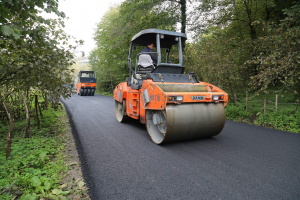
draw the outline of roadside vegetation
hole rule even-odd
[[[0,199],[35,199],[43,197],[52,199],[56,199],[69,193],[58,187],[59,182],[68,168],[62,155],[63,146],[61,136],[64,126],[60,120],[61,112],[60,98],[68,98],[74,93],[72,75],[75,70],[69,67],[74,63],[74,53],[76,49],[83,41],[76,41],[77,45],[70,45],[69,41],[72,37],[63,31],[65,15],[63,12],[58,11],[58,0],[1,0],[0,6],[0,121]],[[42,17],[42,12],[52,13],[56,15],[55,19]]]
[[[65,128],[60,119],[62,113],[61,106],[57,106],[57,110],[49,106],[48,109],[43,110],[43,118],[40,122],[40,128],[38,128],[36,121],[31,121],[31,138],[24,138],[24,132],[26,128],[26,121],[20,119],[15,121],[14,134],[12,140],[11,152],[10,157],[6,160],[6,139],[5,134],[9,128],[9,126],[4,124],[0,124],[0,133],[1,137],[0,144],[1,147],[0,152],[0,199],[10,199],[14,198],[27,199],[36,199],[41,196],[53,199],[57,199],[61,195],[67,195],[69,191],[63,191],[58,187],[60,181],[68,167],[69,166],[65,164],[62,152],[64,147],[62,141],[62,134]],[[51,192],[56,189],[57,191],[55,195]]]
[[[130,42],[132,37],[141,30],[145,29],[154,28],[186,33],[189,39],[184,45],[184,59],[185,73],[192,71],[198,76],[199,80],[213,84],[221,88],[231,96],[232,100],[226,109],[227,119],[249,123],[299,133],[299,109],[296,108],[297,100],[300,100],[300,2],[291,0],[228,0],[220,1],[204,0],[180,1],[152,0],[125,0],[119,5],[114,6],[106,13],[98,24],[94,36],[97,46],[91,53],[90,58],[91,69],[97,72],[97,91],[101,94],[112,94],[113,90],[118,83],[123,82],[129,73],[127,59]],[[246,112],[246,91],[256,102],[249,102],[249,108]],[[280,97],[280,104],[277,111],[273,108],[276,94]],[[263,99],[267,99],[267,111],[263,111]],[[239,98],[236,106],[233,102],[234,94]],[[137,47],[133,55],[140,51]]]
[[[285,94],[278,96],[278,106],[276,112],[276,102],[274,93],[268,94],[257,95],[254,93],[249,93],[248,102],[248,109],[246,112],[246,95],[238,92],[237,96],[236,105],[233,97],[231,101],[225,109],[226,113],[226,118],[230,120],[247,123],[270,128],[286,131],[297,133],[300,133],[300,116],[299,105],[296,101],[294,95]],[[266,98],[266,109],[264,112],[264,102]]]

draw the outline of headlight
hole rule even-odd
[[[84,86],[84,84],[81,85]]]
[[[183,96],[168,96],[168,101],[183,101]]]
[[[176,99],[178,101],[183,101],[183,96],[177,96]]]
[[[219,96],[214,96],[213,95],[212,100],[219,100]]]

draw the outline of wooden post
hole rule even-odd
[[[14,126],[14,121],[13,114],[10,110],[8,104],[5,102],[3,102],[3,104],[7,113],[9,120],[9,129],[7,133],[6,151],[6,159],[8,159],[8,158],[11,154],[11,136],[13,132]]]
[[[25,138],[29,138],[30,136],[30,114],[28,106],[28,100],[26,94],[24,96],[24,105],[26,116],[26,125]]]
[[[296,105],[296,111],[298,111],[299,104],[299,100],[297,100]]]
[[[237,101],[236,94],[234,94],[235,106],[237,106]]]
[[[266,113],[266,109],[267,99],[265,97],[264,102],[264,115]]]
[[[276,94],[276,98],[275,105],[276,113],[278,110],[278,94]]]
[[[40,129],[40,123],[38,113],[38,95],[35,95],[35,116],[38,128]]]
[[[228,104],[232,103],[231,102],[231,95],[228,95]]]
[[[248,112],[248,91],[246,91],[246,112]]]

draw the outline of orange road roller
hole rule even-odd
[[[114,90],[115,108],[116,117],[119,122],[123,122],[127,117],[135,119],[146,125],[147,131],[151,139],[155,144],[159,144],[204,138],[215,136],[221,132],[225,124],[226,117],[224,108],[228,102],[228,94],[219,88],[211,84],[199,81],[196,75],[192,72],[184,74],[182,50],[182,44],[186,39],[186,35],[182,33],[168,31],[155,29],[148,29],[141,31],[132,38],[129,53],[129,76],[125,82],[118,84]],[[140,46],[149,48],[141,51],[141,53],[136,50]],[[135,61],[135,68],[130,65]],[[137,54],[135,58],[131,58],[133,54]],[[157,51],[152,51],[154,45]]]
[[[96,73],[95,75],[94,71],[80,71],[76,80],[76,82],[77,94],[81,96],[94,96],[96,88]]]

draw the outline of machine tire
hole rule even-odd
[[[87,96],[91,96],[91,89],[87,89]]]
[[[80,89],[79,95],[82,96],[84,96],[84,89]]]
[[[84,89],[84,96],[87,96],[88,92],[87,93],[87,89]]]

